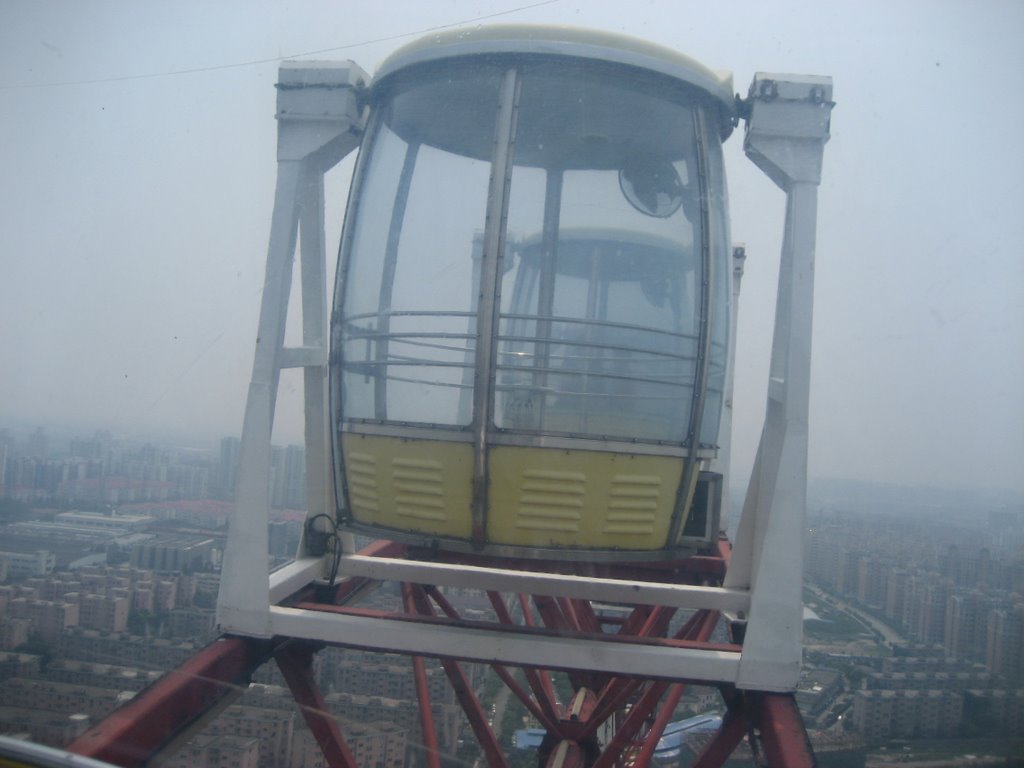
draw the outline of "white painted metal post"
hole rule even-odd
[[[278,177],[254,362],[243,427],[238,483],[221,573],[217,620],[223,632],[265,637],[271,634],[268,550],[271,438],[281,369],[289,367],[304,367],[307,504],[311,515],[326,512],[333,494],[329,466],[329,427],[327,415],[327,352],[326,263],[323,228],[323,175],[358,145],[363,123],[356,91],[368,80],[364,72],[351,62],[287,62],[282,65],[278,85]],[[301,225],[303,347],[283,347],[295,248]]]
[[[309,355],[304,368],[306,507],[309,516],[333,513],[333,474],[330,470],[330,439],[328,410],[328,322],[323,197],[323,174],[309,174],[303,189],[303,204],[300,219],[300,242],[303,322],[303,344]]]
[[[719,433],[719,447],[718,454],[710,463],[710,470],[723,475],[721,507],[723,520],[731,509],[731,498],[730,489],[732,442],[733,406],[735,371],[736,335],[739,311],[739,298],[746,257],[745,246],[735,245],[732,252],[732,284],[728,346],[729,354],[727,365],[723,396],[724,400]]]
[[[302,172],[301,162],[290,161],[279,163],[278,177],[253,370],[243,425],[236,497],[229,524],[229,533],[223,559],[218,600],[217,620],[223,631],[259,636],[269,635],[268,531],[270,504],[269,475],[272,431],[280,369],[297,227],[297,194]]]
[[[745,141],[746,154],[787,194],[786,222],[780,268],[766,417],[725,586],[751,590],[751,602],[737,684],[741,688],[780,691],[794,690],[799,678],[802,638],[803,529],[806,510],[807,448],[817,197],[824,143],[828,140],[831,107],[831,79],[818,77],[757,74],[751,87],[751,111]]]

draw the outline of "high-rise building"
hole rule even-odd
[[[285,449],[284,470],[284,505],[290,508],[301,509],[305,507],[305,452],[303,446],[291,445]]]
[[[130,602],[127,597],[107,596],[95,594],[82,596],[80,603],[80,612],[79,625],[84,628],[100,630],[106,632],[123,632],[126,628]]]
[[[4,492],[6,483],[6,468],[9,451],[8,443],[0,439],[0,492]]]
[[[857,731],[870,742],[884,741],[893,738],[928,738],[957,731],[961,720],[963,707],[963,694],[957,691],[929,689],[860,689],[854,695],[853,723]]]
[[[291,445],[286,448],[273,445],[271,453],[271,505],[278,508],[292,508],[301,509],[305,507],[305,464],[304,447]]]
[[[935,578],[927,585],[921,597],[922,604],[917,631],[918,639],[927,644],[943,644],[945,637],[945,628],[946,604],[950,590],[950,584],[949,580]]]
[[[877,558],[872,556],[866,556],[859,559],[856,597],[861,603],[874,607],[881,608],[885,605],[887,589],[887,580],[889,572]]]
[[[200,536],[169,534],[160,534],[146,541],[140,542],[131,549],[131,564],[136,567],[154,571],[169,572],[188,570],[201,570],[212,564],[214,542],[212,538]]]
[[[1024,602],[1018,601],[1012,606],[1000,607],[989,611],[987,618],[986,657],[986,664],[994,673],[1002,675],[1012,680],[1024,680]]]
[[[895,568],[890,570],[886,587],[885,616],[902,625],[907,597],[908,584],[910,575],[905,569]]]
[[[237,480],[237,475],[240,457],[240,439],[233,437],[224,437],[220,444],[220,459],[217,477],[218,481],[218,493],[221,498],[230,499],[234,497]]]
[[[78,626],[80,610],[75,596],[68,595],[66,602],[40,600],[21,597],[11,600],[7,608],[7,617],[14,619],[30,619],[33,629],[46,641],[53,641],[69,628]]]
[[[983,594],[977,590],[962,590],[950,596],[947,601],[945,636],[944,643],[948,655],[961,659],[984,661],[987,641],[987,624],[988,602]]]
[[[272,446],[271,451],[270,474],[270,498],[272,506],[278,508],[284,507],[284,491],[285,487],[284,478],[284,449],[279,446]]]

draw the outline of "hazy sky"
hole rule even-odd
[[[253,350],[275,175],[274,83],[280,57],[352,59],[371,72],[391,50],[433,28],[494,22],[564,23],[623,32],[677,48],[716,69],[730,69],[743,94],[756,70],[833,75],[836,105],[820,193],[811,425],[811,475],[1024,489],[1024,156],[1020,139],[1024,102],[1016,93],[1024,67],[1024,4],[1017,2],[622,2],[455,0],[432,2],[0,2],[0,426],[68,425],[86,434],[99,427],[131,435],[191,435],[197,440],[239,433]],[[782,194],[743,157],[739,131],[728,144],[733,240],[748,244],[738,346],[735,469],[747,474],[760,430],[784,202]],[[328,218],[329,261],[333,267],[349,162],[331,179]],[[302,440],[293,406],[278,416],[281,442]],[[294,393],[298,379],[285,378],[283,391]]]

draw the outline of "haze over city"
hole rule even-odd
[[[395,47],[437,29],[494,22],[571,24],[626,33],[677,49],[716,69],[731,69],[742,94],[756,71],[831,74],[837,101],[820,192],[811,419],[810,475],[945,486],[986,486],[1024,491],[1024,396],[1024,263],[1021,258],[1024,162],[1016,132],[1024,121],[1024,104],[1008,95],[1015,74],[1024,70],[1024,6],[1009,2],[873,2],[838,8],[807,3],[624,3],[552,1],[529,4],[458,0],[432,4],[394,2],[371,7],[325,3],[4,3],[0,8],[0,84],[7,107],[0,143],[0,229],[3,233],[0,288],[0,427],[63,426],[88,433],[100,427],[128,434],[206,440],[239,433],[251,364],[275,176],[274,84],[281,59],[353,59],[370,73]],[[742,154],[742,130],[725,145],[732,203],[732,239],[747,245],[737,355],[735,473],[747,477],[761,424],[784,199]],[[301,441],[298,379],[285,378],[277,428],[280,442]],[[330,179],[327,226],[329,252],[336,250],[352,157]]]

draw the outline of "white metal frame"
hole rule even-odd
[[[299,367],[304,371],[307,514],[334,513],[333,475],[331,471],[327,368],[329,348],[323,208],[323,175],[360,144],[363,121],[357,91],[369,78],[354,62],[286,62],[281,66],[278,87],[278,173],[253,370],[244,418],[235,504],[230,520],[217,607],[217,621],[225,631],[264,637],[270,632],[268,565],[269,483],[272,430],[281,369]],[[295,248],[301,231],[302,347],[285,348],[284,341]]]
[[[766,416],[724,587],[750,590],[751,598],[737,687],[764,690],[794,690],[799,678],[802,643],[803,532],[806,509],[809,398],[817,197],[824,143],[828,140],[833,88],[829,77],[757,74],[750,88],[750,109],[744,146],[745,152],[787,195],[786,217],[780,265]]]
[[[579,639],[524,637],[515,634],[285,608],[275,604],[325,574],[324,560],[301,551],[296,562],[268,575],[269,472],[271,435],[280,371],[289,367],[303,367],[308,517],[335,513],[327,400],[328,316],[323,221],[323,174],[358,145],[364,119],[357,93],[366,76],[354,63],[302,62],[282,65],[278,99],[278,177],[254,364],[243,428],[238,487],[223,564],[217,618],[223,632],[258,637],[291,636],[377,649],[500,662],[727,683],[755,690],[789,691],[797,687],[802,637],[802,531],[805,512],[808,409],[816,195],[832,105],[829,78],[757,74],[751,87],[745,151],[787,194],[786,228],[782,251],[766,420],[725,584],[719,588],[601,579],[357,556],[346,550],[340,562],[339,579],[349,576],[724,611],[747,624],[742,653],[626,644]],[[286,349],[284,337],[294,252],[301,233],[303,346]]]

